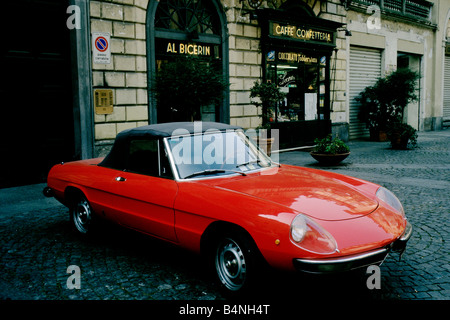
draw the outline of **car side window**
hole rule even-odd
[[[160,143],[160,161],[161,171],[160,173],[161,177],[170,178],[168,179],[173,179],[173,175],[167,151],[165,148],[164,144],[161,140]]]
[[[127,170],[136,173],[154,176],[159,176],[158,146],[158,140],[131,140],[129,146],[129,152],[128,157]]]
[[[167,178],[171,178],[173,177],[168,159],[162,143],[155,139],[154,140],[146,139],[137,139],[135,140],[131,140],[129,144],[129,150],[127,166],[127,171],[147,175],[158,177],[159,176]]]

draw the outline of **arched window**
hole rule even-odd
[[[148,86],[152,86],[154,78],[162,66],[184,59],[194,60],[204,65],[210,66],[217,71],[213,74],[221,76],[224,80],[228,79],[228,54],[227,23],[225,14],[219,0],[150,0],[148,8],[147,29],[147,44],[148,52],[147,57],[149,76]],[[229,96],[225,94],[223,101],[214,105],[200,106],[196,114],[195,120],[229,122]],[[158,105],[155,92],[149,91],[149,118],[151,123],[171,121],[181,121],[175,116],[167,116],[166,106]],[[170,109],[180,111],[178,107]]]
[[[212,5],[212,1],[208,0],[167,0],[161,2],[158,6],[155,17],[155,27],[157,28],[175,30],[189,33],[220,34],[220,25],[218,19],[216,10]]]

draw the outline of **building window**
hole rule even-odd
[[[219,1],[212,0],[151,0],[149,5],[148,30],[149,53],[148,57],[149,71],[149,85],[151,86],[155,76],[163,67],[169,64],[175,65],[180,61],[187,59],[205,67],[213,69],[216,75],[220,76],[225,80],[228,76],[228,49],[225,29],[226,27],[226,20]],[[222,102],[215,103],[210,105],[198,106],[199,110],[190,115],[186,115],[186,110],[158,104],[155,99],[156,95],[149,90],[152,95],[149,100],[150,108],[150,122],[188,121],[195,120],[229,122],[229,98],[225,97]],[[199,87],[204,86],[203,82]]]
[[[278,106],[274,106],[270,113],[270,121],[279,122],[310,120],[323,120],[329,118],[329,113],[325,111],[325,98],[327,95],[328,82],[327,73],[328,60],[327,56],[323,56],[311,53],[295,52],[285,52],[276,50],[268,51],[266,59],[267,63],[266,67],[267,73],[266,79],[271,82],[276,83],[282,92],[286,93],[286,99]]]
[[[158,28],[174,30],[191,33],[195,38],[196,34],[202,33],[207,34],[219,34],[220,30],[219,23],[213,8],[210,1],[194,0],[196,1],[186,0],[167,0],[161,2],[158,6],[155,18],[155,27]]]
[[[370,6],[378,6],[383,14],[387,14],[400,16],[406,18],[411,18],[417,20],[431,20],[431,10],[434,4],[425,0],[353,0],[351,4],[352,7],[365,9]]]

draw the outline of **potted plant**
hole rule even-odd
[[[258,98],[258,100],[254,100],[250,101],[257,107],[261,107],[262,108],[260,117],[262,118],[262,125],[257,128],[258,134],[255,139],[258,145],[270,156],[271,150],[271,146],[274,142],[274,138],[270,136],[270,124],[273,120],[273,114],[272,107],[277,104],[285,98],[286,94],[280,91],[276,84],[269,82],[260,82],[256,81],[250,91],[250,98]]]
[[[326,165],[335,165],[347,158],[350,153],[350,149],[337,135],[334,139],[330,133],[329,135],[322,139],[316,138],[314,141],[316,145],[314,151],[310,152],[311,156],[315,159],[321,164]]]
[[[163,64],[154,77],[151,90],[154,94],[157,102],[158,118],[164,121],[188,121],[201,120],[201,107],[220,102],[223,97],[224,92],[229,84],[223,80],[223,75],[217,71],[213,64],[193,58],[185,58],[183,57]]]
[[[366,123],[367,128],[369,129],[371,140],[376,141],[387,141],[387,131],[390,123],[393,123],[399,119],[403,119],[404,111],[407,105],[411,102],[417,100],[416,89],[416,82],[418,78],[418,74],[408,69],[400,69],[383,78],[378,79],[374,85],[365,88],[356,99],[361,105],[361,109],[359,115],[360,120]]]
[[[260,82],[256,81],[251,89],[250,94],[250,98],[259,98],[259,100],[252,100],[253,104],[258,107],[262,107],[262,114],[261,112],[262,124],[263,126],[268,124],[273,116],[271,107],[272,107],[281,101],[285,98],[286,94],[280,91],[276,84],[269,82]]]
[[[411,126],[407,124],[400,121],[393,121],[389,126],[387,133],[387,135],[391,143],[392,149],[407,149],[409,144],[413,147],[417,147],[417,130]]]

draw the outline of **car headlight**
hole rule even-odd
[[[291,241],[300,248],[310,252],[321,254],[330,254],[337,251],[337,245],[335,239],[322,227],[311,219],[303,215],[299,214],[293,220],[291,224],[290,233]]]
[[[404,211],[403,207],[401,203],[398,199],[392,192],[387,189],[383,187],[381,187],[377,190],[376,194],[377,198],[385,203],[400,213],[404,216]]]

